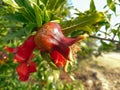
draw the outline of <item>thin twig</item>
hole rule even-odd
[[[109,41],[113,42],[117,42],[120,43],[120,41],[109,39],[99,37],[90,35],[89,37],[92,38],[96,38],[97,39]]]

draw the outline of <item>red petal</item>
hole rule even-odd
[[[13,48],[9,47],[6,46],[4,49],[9,52],[12,53],[16,53],[18,49],[17,48]]]
[[[70,48],[66,46],[61,44],[61,45],[54,47],[54,51],[55,50],[59,52],[67,59],[69,59],[70,49]]]
[[[24,62],[20,64],[16,69],[17,72],[20,77],[19,79],[22,81],[24,81],[28,79],[30,73],[29,72],[29,67],[28,67],[26,62]]]
[[[34,62],[30,62],[29,65],[29,72],[32,73],[32,72],[36,72],[36,66],[37,66]]]
[[[19,80],[23,81],[27,81],[29,77],[29,75],[25,75],[27,76],[19,76]]]
[[[34,35],[30,36],[23,44],[23,47],[25,47],[29,50],[30,50],[30,51],[36,47],[35,44],[34,39]],[[28,47],[29,48],[27,48],[27,47]]]
[[[31,36],[19,47],[14,59],[19,62],[22,62],[28,59],[32,53],[35,47],[36,47],[34,41],[34,36]]]
[[[53,60],[54,63],[59,67],[61,67],[65,65],[66,63],[66,59],[57,51],[55,50],[51,52],[50,55]]]

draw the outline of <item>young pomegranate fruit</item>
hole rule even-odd
[[[44,52],[46,52],[50,53],[50,55],[54,63],[59,67],[61,67],[65,65],[66,64],[66,60],[72,60],[72,55],[70,50],[70,46],[76,42],[84,38],[84,36],[80,36],[76,38],[69,38],[65,36],[64,35],[62,32],[62,30],[59,24],[58,24],[54,22],[49,22],[45,24],[40,28],[39,28],[34,38],[35,43],[37,48]]]

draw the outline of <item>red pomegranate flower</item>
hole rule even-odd
[[[26,63],[28,62],[24,62],[20,63],[20,64],[16,69],[17,72],[19,76],[19,79],[22,81],[24,81],[28,80],[30,73],[36,72],[36,64],[34,62]]]
[[[33,35],[31,36],[21,45],[16,48],[5,47],[6,50],[10,52],[15,54],[14,57],[14,62],[19,62],[20,64],[17,68],[16,70],[19,76],[19,79],[22,81],[26,81],[29,77],[30,73],[35,72],[36,72],[36,65],[32,60],[32,58],[35,56],[31,53],[33,53],[33,51],[35,48],[36,47],[34,41],[34,36]]]
[[[36,47],[34,41],[34,35],[31,36],[21,45],[15,48],[7,47],[5,47],[5,50],[9,51],[10,53],[14,53],[15,54],[14,59],[15,62],[22,62],[28,59],[33,52],[33,51],[35,48]]]

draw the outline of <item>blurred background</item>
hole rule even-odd
[[[0,90],[120,90],[120,50],[120,0],[55,0],[57,1],[51,0],[0,0]],[[14,54],[9,53],[3,49],[5,46],[16,47],[24,42],[26,38],[35,33],[37,27],[41,27],[45,23],[50,21],[54,21],[59,23],[63,29],[64,34],[68,37],[74,37],[88,33],[89,37],[82,41],[77,43],[76,46],[79,47],[80,51],[75,51],[75,61],[73,66],[69,65],[68,68],[68,72],[64,72],[63,68],[59,68],[53,67],[56,65],[51,65],[51,63],[54,64],[52,61],[47,60],[46,56],[42,55],[40,51],[35,50],[34,52],[35,56],[32,60],[37,63],[37,72],[31,74],[29,80],[25,82],[20,82],[15,68],[19,65],[13,62]]]

